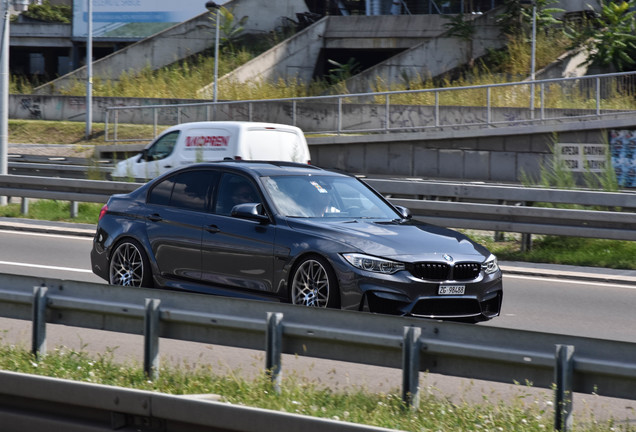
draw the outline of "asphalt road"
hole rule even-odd
[[[626,283],[633,274],[599,274],[600,270],[581,276],[577,269],[562,267],[520,268],[514,263],[502,263],[510,272],[504,272],[504,303],[502,316],[478,325],[492,326],[632,342],[636,342],[636,316],[633,312],[633,299],[636,294],[636,283]],[[90,272],[89,252],[92,240],[89,235],[63,235],[39,232],[0,230],[0,272],[105,283]],[[283,368],[286,374],[294,373],[337,389],[359,386],[374,391],[389,391],[399,389],[402,373],[398,370],[289,356],[285,356]],[[205,363],[215,365],[220,373],[239,370],[248,377],[259,373],[264,364],[263,352],[161,339],[162,362],[177,364]],[[552,399],[552,392],[527,387],[459,379],[430,374],[422,374],[422,384],[426,390],[457,401],[480,402],[486,393],[489,400],[521,398],[527,403],[544,405],[549,409]],[[97,353],[113,351],[117,360],[140,363],[143,356],[142,337],[50,325],[48,332],[48,347],[65,346]],[[635,402],[600,397],[592,395],[575,395],[575,415],[584,416],[582,409],[593,411],[598,418],[611,416],[636,422]],[[29,345],[31,323],[0,318],[3,342]],[[563,278],[565,274],[580,279]]]

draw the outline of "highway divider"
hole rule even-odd
[[[394,204],[408,207],[417,219],[433,224],[453,228],[463,228],[528,234],[557,235],[623,240],[636,240],[636,192],[606,192],[586,190],[569,190],[503,185],[415,180],[379,179],[372,178],[364,180]],[[142,183],[70,179],[32,176],[0,175],[0,196],[65,200],[73,202],[98,202],[105,203],[111,194],[131,192]]]
[[[46,328],[48,323],[144,335],[144,367],[151,377],[159,371],[159,338],[168,338],[266,351],[264,369],[269,371],[275,387],[283,372],[281,360],[282,353],[402,369],[402,400],[415,407],[419,404],[418,374],[423,371],[453,376],[509,383],[528,382],[539,388],[555,388],[555,429],[566,430],[572,423],[573,392],[578,392],[633,400],[636,381],[636,344],[563,335],[359,312],[309,308],[274,302],[255,301],[206,295],[23,276],[0,274],[0,316],[33,321],[32,349],[36,356],[46,352]]]

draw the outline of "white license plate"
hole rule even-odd
[[[463,295],[465,292],[465,285],[440,285],[439,287],[438,294],[441,295]]]

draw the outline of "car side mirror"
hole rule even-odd
[[[395,207],[398,211],[404,220],[405,219],[410,219],[412,218],[412,214],[410,210],[408,208],[401,206],[395,206]]]
[[[147,161],[147,157],[148,149],[143,149],[140,153],[140,155],[137,161],[138,162]]]
[[[240,204],[234,206],[231,211],[231,216],[234,217],[247,219],[257,221],[264,223],[269,221],[269,217],[264,213],[262,204],[258,203],[246,203]]]

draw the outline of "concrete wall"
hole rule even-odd
[[[470,181],[504,182],[520,182],[526,175],[539,180],[542,165],[547,164],[552,157],[551,147],[557,142],[580,143],[608,143],[608,129],[633,128],[636,124],[636,118],[615,123],[599,122],[595,125],[583,122],[563,127],[551,127],[532,126],[508,128],[500,130],[467,131],[463,133],[454,133],[450,131],[368,136],[318,137],[308,139],[312,162],[322,167],[343,170],[347,172],[374,175]]]
[[[276,81],[280,78],[287,79],[294,78],[306,83],[310,82],[313,76],[315,64],[323,44],[323,38],[328,20],[327,16],[317,23],[303,30],[287,40],[281,43],[222,77],[219,81],[221,86],[223,82],[243,82],[264,80]],[[212,98],[213,88],[213,82],[199,91],[200,97]]]
[[[550,148],[556,135],[559,142],[582,143],[606,143],[608,129],[636,129],[636,116],[625,113],[614,118],[599,120],[588,118],[565,120],[543,125],[503,123],[493,128],[473,128],[453,126],[443,126],[421,132],[368,134],[349,136],[328,135],[308,138],[313,163],[320,166],[364,174],[486,181],[515,182],[520,180],[524,173],[538,177],[541,164],[550,154]],[[85,121],[85,97],[29,95],[10,95],[10,115],[12,119],[68,120]],[[307,132],[335,126],[335,118],[324,103],[304,106],[302,116],[298,116],[296,124]],[[343,125],[352,127],[366,121],[368,125],[383,125],[386,117],[376,106],[361,104],[347,104]],[[182,100],[158,100],[123,98],[93,98],[94,122],[103,122],[105,107],[159,104],[173,104],[189,102]],[[293,124],[288,105],[265,103],[251,110],[254,121],[273,121]],[[179,117],[175,108],[167,109],[159,115],[163,124],[213,119],[213,111],[198,107],[190,110],[183,108]],[[483,110],[464,107],[445,107],[440,112],[440,123],[456,124],[458,120],[475,121],[484,116]],[[396,111],[391,117],[394,122],[432,121],[431,107],[414,106],[410,107],[395,107]],[[152,121],[153,113],[149,108],[145,113],[135,110],[122,110],[120,116],[120,123],[147,123]],[[248,108],[230,105],[217,113],[217,120],[248,120]],[[493,113],[493,117],[511,121],[527,118],[527,109],[501,109]]]
[[[420,44],[445,32],[444,21],[437,15],[406,15],[392,16],[328,16],[219,79],[221,86],[223,82],[246,82],[264,80],[272,81],[294,79],[307,83],[312,80],[321,49],[406,49]],[[447,39],[442,62],[452,61],[454,66],[457,61],[458,43],[456,39]],[[419,70],[426,61],[420,56],[407,56],[408,62]],[[212,98],[213,83],[200,90],[201,97]],[[363,82],[359,88],[367,88],[367,75],[358,75]]]
[[[103,79],[116,80],[123,73],[137,72],[148,66],[157,69],[202,51],[214,45],[215,31],[209,12],[200,15],[116,52],[93,63],[93,76]],[[234,0],[223,5],[232,10],[239,19],[244,16],[249,16],[244,31],[251,33],[267,33],[279,25],[282,16],[295,18],[296,12],[306,12],[307,8],[303,0],[269,0],[266,9],[256,0]],[[37,94],[52,94],[71,85],[75,80],[85,80],[87,72],[85,66],[35,89]]]
[[[499,12],[495,10],[487,14],[476,16],[474,22],[475,33],[473,38],[469,41],[454,37],[449,37],[446,32],[394,56],[379,64],[362,72],[346,81],[346,88],[353,93],[363,93],[375,90],[377,80],[379,80],[388,88],[395,85],[405,84],[405,80],[423,80],[441,75],[467,63],[486,54],[488,49],[497,49],[503,47],[505,41],[500,35],[500,30],[496,23],[496,16]]]

